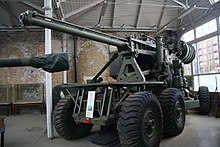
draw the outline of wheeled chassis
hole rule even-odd
[[[114,124],[117,122],[120,104],[129,95],[133,93],[144,91],[152,92],[154,94],[158,97],[160,94],[160,92],[154,93],[155,88],[161,89],[158,91],[161,91],[167,88],[167,85],[163,82],[151,81],[153,82],[146,81],[144,82],[117,82],[99,83],[77,84],[66,84],[62,85],[63,89],[65,89],[68,94],[72,99],[74,103],[74,110],[72,115],[76,122],[79,123],[85,123],[104,126]],[[89,91],[97,91],[98,88],[98,92],[96,92],[95,105],[96,109],[95,110],[96,115],[92,118],[86,118],[85,115],[86,111],[85,109],[87,100],[88,92]],[[200,105],[199,100],[196,100],[191,98],[185,97],[185,110],[189,109],[198,108]],[[68,89],[72,88],[77,89],[77,90],[76,94],[72,94],[71,90]]]

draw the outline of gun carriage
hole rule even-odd
[[[183,65],[191,63],[195,57],[195,50],[193,46],[182,41],[174,39],[166,40],[159,36],[154,38],[149,37],[135,38],[134,37],[122,38],[114,36],[66,22],[61,21],[53,18],[46,17],[35,12],[28,11],[20,14],[20,20],[23,25],[34,25],[74,35],[112,45],[117,47],[118,52],[114,53],[111,58],[88,84],[80,84],[74,83],[61,85],[68,94],[63,97],[58,103],[55,109],[55,126],[57,133],[66,139],[76,139],[87,135],[91,130],[93,125],[98,125],[105,127],[113,125],[117,125],[121,146],[145,146],[150,147],[155,146],[159,146],[160,140],[163,133],[171,136],[175,136],[179,134],[183,131],[185,123],[185,110],[199,107],[199,113],[206,114],[209,112],[209,99],[207,87],[200,87],[198,98],[189,98],[189,88],[186,80],[184,77],[184,72]],[[100,77],[101,74],[110,66],[111,76],[117,81],[104,83]],[[70,89],[74,89],[72,92]]]

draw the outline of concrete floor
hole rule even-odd
[[[53,140],[47,139],[46,130],[46,116],[38,114],[24,114],[22,115],[10,116],[5,118],[6,129],[5,140],[5,147],[65,147],[97,147],[97,145],[91,143],[88,139],[95,137],[97,134],[98,128],[96,125],[94,128],[91,135],[87,137],[80,139],[72,141],[65,140],[62,138],[55,132],[55,136]],[[175,137],[169,138],[162,138],[161,142],[160,147],[220,147],[220,118],[217,118],[205,116],[200,116],[196,114],[190,113],[187,116],[185,128],[183,132],[179,135]]]

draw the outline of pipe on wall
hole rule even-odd
[[[74,63],[73,62],[74,68],[74,82],[77,83],[78,81],[78,76],[77,72],[78,74],[77,61],[77,36],[74,35],[73,37],[74,47],[74,54],[73,59],[74,57],[73,61]]]

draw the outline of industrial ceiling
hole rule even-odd
[[[99,29],[107,31],[153,31],[160,32],[166,30],[175,30],[179,31],[194,27],[197,23],[205,18],[209,19],[219,14],[220,3],[218,2],[214,5],[210,4],[210,0],[53,0],[53,17],[83,26],[91,28]],[[17,31],[22,29],[21,25],[18,19],[20,13],[29,10],[33,10],[39,13],[44,14],[44,1],[28,0],[25,1],[21,0],[0,0],[0,31]]]

